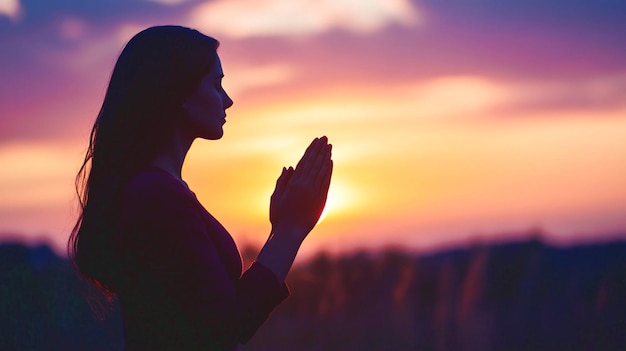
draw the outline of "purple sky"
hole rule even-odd
[[[345,146],[336,148],[351,174],[339,172],[337,182],[375,190],[385,184],[356,179],[355,175],[385,178],[394,172],[405,172],[397,184],[413,189],[403,196],[401,187],[388,190],[399,194],[392,202],[399,207],[398,217],[381,210],[379,221],[370,226],[384,228],[393,220],[397,233],[429,230],[451,236],[440,241],[453,241],[473,231],[487,230],[500,231],[514,226],[485,225],[491,216],[502,215],[498,223],[516,223],[515,228],[529,228],[540,218],[566,233],[597,228],[626,228],[626,193],[612,190],[624,170],[626,147],[618,136],[625,127],[626,95],[626,1],[454,0],[364,0],[353,9],[350,1],[228,0],[199,1],[147,0],[20,0],[18,13],[13,14],[0,4],[0,161],[10,164],[0,171],[0,231],[36,231],[31,224],[40,220],[44,229],[54,222],[57,238],[65,234],[70,219],[55,222],[70,202],[70,186],[74,164],[101,103],[111,69],[125,41],[143,27],[160,24],[199,25],[204,32],[220,40],[226,88],[233,88],[235,121],[229,123],[229,133],[241,133],[255,125],[255,111],[262,116],[301,112],[306,106],[337,113],[364,101],[364,112],[382,110],[379,120],[324,116],[327,126]],[[484,176],[440,190],[428,208],[458,209],[457,217],[432,217],[427,224],[413,221],[412,206],[422,209],[415,179],[455,179],[454,170]],[[534,184],[547,190],[546,203],[528,198],[526,206],[509,204],[506,184]],[[245,148],[226,141],[221,145],[232,154],[233,166],[245,165]],[[504,173],[498,188],[489,188],[491,173],[481,170],[480,161],[498,162],[487,166]],[[323,127],[272,119],[276,131],[291,123],[300,130]],[[269,9],[284,8],[287,1],[298,9],[294,13],[273,15]],[[527,170],[526,163],[546,167],[558,163],[558,170]],[[21,192],[33,193],[30,200],[12,204]],[[212,23],[202,22],[202,16],[221,14]],[[486,206],[482,214],[470,211],[477,204]],[[575,187],[570,198],[566,197],[568,180]],[[268,17],[256,24],[255,12]],[[286,25],[292,15],[295,19],[293,31]],[[489,141],[497,145],[499,154],[488,148]],[[341,223],[346,229],[363,221]],[[255,21],[258,33],[245,26]],[[493,200],[480,200],[483,194],[492,194]],[[46,168],[55,157],[65,159]],[[464,148],[453,142],[473,143]],[[378,154],[387,148],[396,154]],[[258,8],[246,10],[253,2]],[[597,185],[585,178],[598,179]]]
[[[626,47],[623,34],[626,30],[626,3],[621,1],[446,1],[425,0],[414,2],[427,19],[424,27],[407,27],[393,24],[371,34],[351,33],[344,30],[333,30],[296,42],[286,38],[250,38],[239,40],[221,39],[232,57],[255,64],[275,61],[294,62],[306,68],[306,73],[299,79],[312,84],[334,84],[338,81],[369,82],[412,80],[444,75],[478,75],[518,81],[539,79],[575,83],[586,79],[623,72],[626,65]],[[146,1],[99,0],[86,2],[81,0],[41,1],[20,1],[22,16],[17,21],[0,15],[0,113],[0,138],[2,142],[16,139],[68,137],[80,132],[85,125],[72,119],[78,116],[54,116],[60,120],[50,121],[45,110],[67,103],[63,97],[73,96],[79,110],[87,112],[96,102],[90,92],[102,86],[112,64],[110,57],[102,61],[100,70],[79,74],[68,70],[59,60],[93,41],[99,41],[111,34],[115,27],[126,22],[155,23],[174,23],[197,1],[190,1],[173,7]],[[623,94],[614,94],[598,101],[581,101],[576,97],[561,97],[554,101],[543,101],[541,105],[594,104],[614,104],[613,99],[623,99]],[[84,32],[76,39],[62,33],[60,22],[69,19],[79,19],[84,25]],[[623,93],[625,86],[614,88]]]

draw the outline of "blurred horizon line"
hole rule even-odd
[[[468,240],[460,241],[437,245],[433,247],[418,247],[396,243],[390,243],[375,247],[353,247],[336,251],[330,251],[323,248],[319,248],[310,252],[296,264],[304,264],[321,256],[336,257],[351,257],[357,255],[375,255],[388,252],[399,252],[417,257],[425,257],[449,252],[510,245],[518,245],[532,243],[538,243],[545,247],[560,249],[601,246],[626,243],[626,231],[596,232],[597,239],[592,240],[590,235],[575,241],[560,242],[550,238],[550,232],[540,228],[531,228],[521,231],[504,231],[495,236],[486,237],[476,236],[469,236]],[[46,248],[57,257],[68,259],[67,251],[58,247],[42,233],[40,238],[25,238],[16,231],[0,231],[0,246],[22,246],[32,250]],[[253,261],[261,246],[247,240],[236,240],[244,266]]]

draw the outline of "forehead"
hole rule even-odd
[[[214,62],[206,77],[212,79],[219,78],[223,76],[223,71],[221,63],[221,61],[218,55],[216,54]]]

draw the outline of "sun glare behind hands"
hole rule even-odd
[[[323,211],[318,221],[318,224],[324,221],[329,216],[332,218],[336,216],[340,216],[345,213],[347,213],[354,209],[353,207],[354,201],[353,191],[350,186],[341,180],[339,180],[332,178],[326,203]]]

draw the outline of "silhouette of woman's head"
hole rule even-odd
[[[161,144],[170,137],[178,120],[183,116],[182,106],[187,97],[196,89],[204,76],[211,70],[217,58],[216,51],[219,43],[214,39],[206,36],[195,30],[176,26],[161,26],[149,28],[139,33],[130,40],[120,55],[113,71],[102,109],[96,123],[99,133],[96,137],[98,143],[114,142],[119,154],[110,156],[126,157],[129,152],[136,157],[136,166],[140,166],[151,158]]]
[[[202,80],[214,67],[218,60],[216,52],[219,44],[216,40],[192,29],[176,26],[159,26],[146,29],[134,36],[123,49],[114,67],[102,106],[91,132],[90,143],[82,166],[76,178],[76,185],[81,207],[81,212],[68,243],[70,257],[82,274],[109,293],[115,290],[110,278],[113,270],[109,238],[115,228],[117,204],[124,181],[136,170],[148,165],[172,135],[178,123],[186,116],[183,104],[195,92]]]

